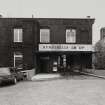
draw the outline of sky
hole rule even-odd
[[[93,26],[93,44],[95,44],[100,38],[100,31],[101,27],[105,27],[105,13],[104,15],[105,7],[105,0],[0,0],[0,14],[4,16],[2,17],[23,17],[28,18],[32,17],[32,13],[33,14],[35,18],[86,18],[87,16],[91,16],[91,18],[95,18],[95,22]]]

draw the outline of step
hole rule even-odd
[[[38,80],[45,80],[54,79],[61,78],[61,75],[59,74],[38,74],[34,76],[33,76],[31,80],[33,81]]]

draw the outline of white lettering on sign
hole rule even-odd
[[[92,45],[90,44],[39,44],[39,51],[93,51]]]

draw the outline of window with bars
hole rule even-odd
[[[23,54],[20,52],[14,52],[14,67],[22,68],[23,64]]]
[[[50,29],[40,29],[40,43],[49,43],[50,41]]]
[[[14,42],[22,42],[23,40],[23,29],[19,28],[14,28]]]
[[[76,43],[76,29],[66,29],[66,43]]]

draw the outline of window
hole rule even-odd
[[[66,43],[76,43],[76,30],[74,29],[66,29]]]
[[[14,52],[14,67],[22,68],[23,66],[22,67],[23,63],[23,54],[20,52]]]
[[[14,31],[14,42],[22,42],[23,38],[22,40],[23,34],[23,29],[19,28],[15,28]]]
[[[40,42],[43,43],[49,43],[50,41],[50,29],[40,29]]]

